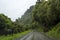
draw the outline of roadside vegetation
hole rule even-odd
[[[35,7],[33,8],[33,11],[32,11],[32,19],[34,20],[32,22],[35,23],[35,28],[38,28],[38,31],[40,30],[40,32],[42,32],[48,34],[48,36],[54,37],[53,38],[56,38],[57,40],[60,40],[60,0],[48,0],[49,1],[41,0],[41,1],[40,0],[37,0]],[[39,29],[40,28],[40,29]],[[41,31],[42,30],[42,31]]]
[[[4,34],[4,36],[0,36],[0,40],[14,40],[23,36],[29,33],[30,32],[32,31],[30,30],[27,31],[15,34],[5,36]]]
[[[9,39],[11,40],[15,38],[17,34],[17,36],[21,36],[18,34],[21,33],[22,35],[25,34],[24,31],[33,30],[33,29],[37,29],[39,31],[47,34],[48,36],[52,36],[53,38],[56,38],[57,40],[60,39],[60,0],[48,0],[48,1],[42,0],[40,1],[40,0],[37,0],[36,4],[30,7],[29,9],[28,8],[24,15],[23,14],[21,18],[16,19],[16,21],[13,22],[11,19],[4,15],[4,14],[0,14],[0,35],[1,36],[0,39],[2,39],[3,38],[4,39],[5,35],[7,39],[6,40]],[[9,36],[11,36],[10,38]],[[14,36],[14,38],[12,38]],[[12,34],[14,34],[12,35]],[[15,36],[14,35],[15,35]]]
[[[47,36],[48,35],[57,39],[60,40],[60,23],[58,23],[51,31],[47,32]]]

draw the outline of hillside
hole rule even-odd
[[[40,1],[38,0],[38,3],[37,1],[35,7],[32,12],[33,14],[33,19],[35,23],[37,23],[38,23],[36,27],[36,29],[39,24],[39,28],[40,27],[42,26],[43,30],[44,33],[49,32],[47,34],[55,38],[59,39],[60,37],[60,5],[59,7],[60,3],[59,4],[60,0],[53,0],[49,1],[51,0],[46,1],[44,0]],[[40,29],[41,29],[42,28],[40,28]],[[35,24],[35,25],[36,25],[36,24]]]
[[[47,39],[48,40],[51,39],[51,38],[45,36],[47,35],[55,39],[60,40],[60,0],[48,0],[47,2],[46,0],[42,0],[40,1],[40,0],[37,0],[36,4],[30,7],[29,9],[27,9],[23,16],[23,14],[21,18],[16,19],[16,21],[13,22],[9,17],[3,14],[0,14],[0,39],[5,40],[5,37],[7,40],[9,39],[12,40],[14,38],[14,39],[18,37],[21,35],[21,36],[27,34],[27,33],[32,32],[33,33],[33,36],[31,36],[31,33],[30,35],[32,39],[32,37],[34,37],[35,40],[37,40],[37,39],[41,39],[41,40]],[[28,39],[30,39],[30,37],[29,38],[27,37]],[[33,32],[31,30],[33,30]],[[37,33],[40,32],[40,33]],[[37,32],[37,31],[39,31]],[[36,33],[34,34],[34,33]],[[42,33],[40,34],[40,33]],[[35,34],[37,34],[35,35]],[[47,34],[45,35],[45,34]],[[8,36],[10,36],[8,37]],[[39,38],[39,37],[41,37]],[[35,31],[36,31],[36,32]],[[6,37],[5,36],[6,36]],[[4,38],[3,37],[4,37]],[[3,39],[2,39],[3,38]],[[8,39],[7,38],[8,38]],[[10,39],[11,38],[11,39]],[[36,38],[36,39],[35,38]],[[48,38],[48,39],[47,38]],[[20,39],[19,40],[20,40]]]
[[[32,6],[28,9],[27,10],[22,17],[17,19],[18,21],[19,22],[25,24],[30,24],[32,20],[31,17],[32,19],[32,10],[34,6]]]

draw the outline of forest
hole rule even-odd
[[[23,32],[29,30],[37,30],[41,32],[46,33],[46,34],[55,38],[58,39],[60,38],[60,0],[49,0],[47,1],[43,0],[39,1],[41,0],[37,0],[36,4],[31,6],[28,10],[27,8],[27,10],[24,14],[24,15],[21,16],[23,17],[16,19],[17,20],[13,22],[12,20],[3,14],[0,14],[0,35],[7,35],[5,36],[10,35]]]

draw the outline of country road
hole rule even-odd
[[[34,32],[36,31],[32,32],[20,38],[15,39],[17,40],[55,40],[51,38],[38,32]]]

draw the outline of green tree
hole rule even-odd
[[[4,15],[5,14],[0,14],[0,34],[8,34],[9,30],[12,30],[12,23],[11,19]]]

